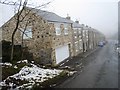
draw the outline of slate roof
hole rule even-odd
[[[52,12],[42,10],[38,9],[33,9],[32,11],[38,15],[42,16],[41,17],[49,22],[53,22],[66,23],[72,23],[73,24],[73,28],[77,28],[86,27],[82,25],[75,22],[71,20],[69,20],[58,15]],[[31,9],[30,6],[29,9]]]
[[[65,18],[61,17],[58,15],[52,12],[45,11],[38,9],[33,9],[33,12],[37,14],[38,15],[39,15],[44,19],[50,22],[54,22],[67,23],[72,23],[72,21]]]
[[[84,26],[75,22],[73,22],[73,28],[80,28]]]
[[[84,31],[85,30],[89,29],[89,27],[83,26]]]
[[[83,27],[84,30],[89,28],[81,24],[78,24],[78,23],[71,21],[73,20],[69,20],[58,15],[52,12],[42,10],[38,9],[32,9],[33,12],[36,13],[36,14],[41,16],[41,17],[49,22],[53,22],[66,23],[72,23],[74,29],[75,28],[79,28]],[[27,8],[31,9],[30,7]],[[93,30],[96,31],[98,30]]]

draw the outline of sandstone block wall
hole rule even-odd
[[[24,47],[28,47],[29,51],[29,52],[33,53],[34,58],[33,59],[37,62],[41,64],[41,63],[43,64],[47,64],[47,63],[51,64],[55,64],[56,62],[55,52],[55,48],[68,44],[69,44],[70,48],[69,47],[70,52],[70,56],[74,55],[73,54],[72,48],[73,48],[71,41],[72,39],[72,29],[71,24],[68,24],[68,35],[64,35],[64,23],[62,23],[60,27],[62,31],[61,30],[62,34],[59,36],[57,36],[55,30],[55,23],[49,22],[48,22],[41,17],[37,15],[32,12],[23,20],[25,21],[21,21],[23,22],[19,24],[19,29],[24,28],[28,20],[29,22],[27,26],[27,27],[31,27],[32,31],[32,38],[28,39],[24,39],[24,44],[23,42],[24,46],[23,44]],[[11,19],[5,24],[1,27],[2,30],[3,40],[11,41],[11,39],[12,33],[15,28],[16,23],[16,19],[14,17]],[[15,44],[21,44],[22,36],[21,37],[21,32],[18,30],[15,36]],[[25,12],[23,12],[22,14],[24,17],[25,13]]]

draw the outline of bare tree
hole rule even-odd
[[[25,25],[24,29],[18,28],[18,29],[22,34],[21,38],[22,36],[21,44],[21,61],[23,57],[23,48],[24,40],[23,39],[25,34],[28,38],[29,36],[25,33],[28,23],[29,25],[28,21],[29,22],[28,20]],[[23,28],[23,27],[22,26],[22,28]]]
[[[26,33],[27,26],[32,22],[35,20],[29,21],[30,18],[29,17],[26,21],[25,26],[24,27],[20,25],[20,28],[17,29],[22,33],[21,36],[21,60],[23,57],[23,53],[24,41],[24,35],[29,38],[30,38]],[[30,30],[29,32],[31,32]]]
[[[24,14],[24,17],[22,14],[24,10],[25,12],[25,8],[26,9],[28,4],[28,0],[19,0],[15,2],[12,1],[8,2],[6,1],[8,0],[3,0],[5,1],[0,1],[1,4],[11,5],[15,6],[15,14],[16,12],[15,17],[15,21],[16,21],[14,30],[13,31],[11,41],[12,42],[11,49],[11,56],[10,60],[12,61],[13,60],[14,50],[14,41],[15,35],[18,29],[19,30],[22,32],[22,39],[21,45],[23,48],[23,37],[25,33],[26,35],[25,31],[27,27],[27,26],[30,22],[29,21],[29,17],[26,21],[26,23],[24,29],[22,30],[24,31],[20,30],[19,26],[20,28],[20,22],[21,24],[28,15],[29,15],[32,10],[33,9],[42,8],[51,3],[51,1],[43,4],[41,5],[36,6],[33,8],[32,8]],[[22,59],[23,54],[21,57]],[[23,52],[22,50],[21,52]]]

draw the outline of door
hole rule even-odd
[[[65,45],[61,47],[55,49],[56,58],[56,62],[57,64],[69,57],[69,46],[67,45]]]

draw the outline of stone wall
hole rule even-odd
[[[28,51],[31,53],[33,53],[33,58],[37,63],[42,64],[51,64],[55,65],[56,64],[55,49],[62,46],[67,45],[69,46],[70,57],[78,55],[78,54],[83,52],[83,47],[85,52],[90,48],[90,49],[96,47],[99,40],[100,36],[98,38],[99,33],[88,31],[85,26],[82,30],[77,30],[76,34],[72,28],[72,24],[68,24],[67,22],[68,34],[65,35],[65,31],[64,33],[66,23],[60,23],[61,35],[56,35],[55,25],[59,23],[57,22],[49,22],[45,20],[40,16],[36,14],[35,14],[31,11],[24,19],[19,25],[19,28],[20,30],[25,28],[27,22],[27,27],[31,27],[32,31],[32,38],[26,39],[24,39],[23,44],[24,47],[28,47]],[[10,41],[11,41],[11,39],[12,33],[16,26],[16,18],[15,20],[16,15],[12,18],[0,28],[1,31],[2,29],[2,34],[3,40]],[[21,31],[18,30],[15,36],[15,44],[20,44],[20,46],[22,42],[22,38]],[[23,11],[22,16],[24,16],[27,11],[28,13],[27,9],[26,11]],[[82,42],[82,49],[80,49],[80,46]],[[75,42],[78,42],[76,47]],[[78,49],[78,52],[76,52],[76,49]],[[22,18],[21,16],[20,18]]]
[[[68,24],[67,29],[68,27],[68,33],[69,34],[65,35],[64,30],[65,29],[64,26],[65,26],[64,23],[60,23],[61,35],[56,35],[55,28],[55,24],[58,23],[59,22],[54,23],[49,24],[51,25],[52,33],[53,33],[52,36],[52,59],[54,62],[55,63],[56,63],[55,50],[57,48],[65,45],[69,45],[70,58],[71,57],[73,56],[73,48],[72,50],[73,46],[72,43],[73,45],[72,40],[72,29],[71,24]]]
[[[88,41],[89,48],[90,50],[94,48],[93,45],[93,32],[90,28],[88,35],[89,38]]]
[[[31,27],[32,29],[32,38],[24,40],[24,46],[29,48],[29,50],[32,54],[33,52],[34,60],[35,60],[40,63],[51,63],[51,54],[52,50],[51,45],[52,40],[51,37],[51,33],[49,23],[48,25],[47,21],[43,20],[42,17],[36,15],[31,12],[24,20],[25,21],[21,21],[23,22],[19,24],[19,29],[24,28],[26,24],[26,23],[29,19],[29,22],[27,26],[27,27]],[[15,28],[16,22],[15,18],[14,17],[7,22],[7,23],[2,26],[2,30],[3,40],[11,41],[11,39],[12,33]],[[17,44],[21,44],[21,38],[22,40],[21,33],[19,30],[18,30],[15,36],[15,43]],[[24,13],[21,14],[24,15]]]
[[[15,29],[16,23],[16,19],[14,17],[11,19],[0,28],[1,31],[2,29],[2,39],[7,41],[11,41],[12,34],[14,29]],[[19,42],[20,40],[20,32],[17,31],[15,37],[15,43],[21,43]]]
[[[19,29],[23,28],[24,29],[27,22],[28,20],[29,22],[27,26],[27,27],[31,27],[32,31],[32,38],[26,39],[24,39],[23,47],[24,45],[24,47],[28,47],[29,51],[29,52],[33,53],[34,58],[33,58],[37,63],[44,64],[55,64],[56,62],[55,52],[55,48],[68,44],[70,45],[70,49],[69,47],[70,52],[70,56],[73,56],[73,52],[72,49],[73,47],[71,42],[72,38],[72,29],[71,24],[68,24],[68,33],[69,31],[68,35],[64,35],[64,23],[62,23],[60,27],[61,27],[62,33],[60,36],[57,36],[55,33],[55,23],[51,22],[48,22],[41,17],[37,15],[32,12],[30,12],[28,16],[23,20],[25,21],[21,21],[23,22],[19,24]],[[3,25],[1,29],[2,29],[3,40],[11,41],[11,39],[12,33],[15,28],[16,22],[15,18],[13,16],[13,18],[9,20],[6,24]],[[21,32],[18,30],[15,36],[15,44],[21,44],[22,37],[21,36]],[[24,12],[23,11],[22,16],[24,16],[26,12]]]
[[[84,52],[86,52],[88,48],[88,30],[84,29],[83,30],[82,34],[83,32],[83,42]]]
[[[74,56],[76,56],[81,53],[83,52],[83,45],[82,41],[83,43],[82,36],[82,28],[73,28],[74,33],[73,34],[73,44]],[[81,47],[81,48],[80,49],[80,47]]]

